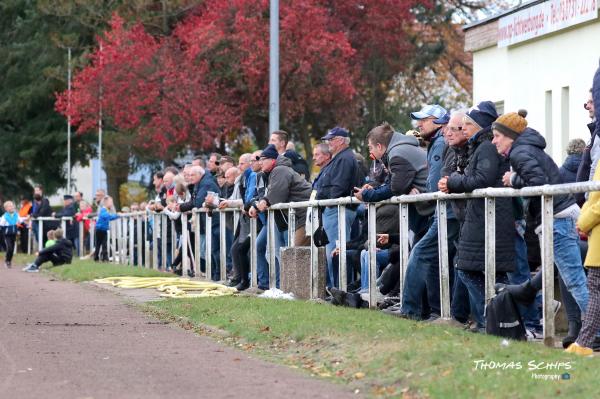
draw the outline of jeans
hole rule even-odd
[[[361,284],[361,293],[367,293],[369,290],[369,279],[370,275],[369,270],[369,258],[367,249],[361,252],[361,276],[360,280]],[[389,250],[384,249],[376,251],[376,267],[377,265],[376,275],[379,277],[383,269],[388,265],[389,261]]]
[[[260,231],[257,236],[256,242],[257,250],[257,275],[258,287],[262,289],[269,289],[269,268],[268,263],[266,258],[267,240],[267,227],[265,224]]]
[[[322,216],[323,222],[323,226],[327,235],[329,242],[326,246],[327,266],[327,279],[326,281],[327,287],[339,287],[338,283],[335,279],[332,256],[331,254],[336,247],[336,242],[338,239],[338,214],[337,207],[328,207],[324,209]],[[346,238],[349,239],[352,226],[356,216],[356,211],[346,207]]]
[[[575,221],[571,218],[559,218],[554,220],[553,233],[554,231],[554,257],[555,263],[564,282],[567,288],[577,303],[582,313],[585,313],[587,307],[589,292],[588,294],[587,282],[582,263],[579,244],[578,245],[579,238],[576,230]]]
[[[451,306],[451,316],[455,319],[462,323],[466,323],[469,319],[471,311],[470,306],[469,293],[467,288],[458,275],[458,270],[454,264],[454,280],[452,289]]]
[[[510,284],[517,285],[530,280],[530,271],[527,253],[527,246],[524,238],[525,228],[525,221],[519,219],[516,223],[515,251],[516,259],[515,258],[516,267],[515,271],[506,273]],[[527,306],[517,304],[519,311],[522,316],[524,324],[528,329],[537,330],[541,330],[540,318],[535,301],[533,303]]]
[[[432,312],[439,315],[440,313],[439,280],[439,260],[438,231],[437,218],[434,218],[427,232],[416,244],[413,248],[409,256],[404,284],[402,303],[402,307],[403,313],[419,317],[422,313],[422,301],[423,293],[427,286],[428,301]],[[447,220],[447,229],[449,264],[453,265],[453,258],[455,251],[455,247],[454,243],[458,237],[459,229],[459,224],[454,218]]]
[[[228,273],[232,272],[233,265],[231,248],[233,243],[233,234],[231,230],[226,228],[226,269]]]
[[[472,313],[478,328],[485,328],[485,321],[484,317],[485,309],[485,274],[481,271],[471,271],[459,270],[458,275],[462,282],[466,287],[468,291],[471,309],[471,313]],[[509,283],[505,274],[496,273],[496,283]]]

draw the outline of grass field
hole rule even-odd
[[[581,358],[537,344],[516,342],[504,343],[499,338],[471,333],[456,328],[430,325],[391,317],[375,311],[342,308],[310,302],[273,300],[243,296],[159,301],[144,305],[146,311],[161,319],[171,321],[249,353],[349,387],[370,397],[497,398],[533,398],[548,397],[591,398],[600,396],[597,380],[600,358]],[[48,269],[60,279],[80,281],[119,275],[162,275],[156,271],[77,260],[71,265]]]

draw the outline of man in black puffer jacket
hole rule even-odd
[[[526,111],[522,110],[517,113],[509,113],[502,116],[493,124],[494,143],[499,153],[509,159],[512,171],[506,173],[503,179],[504,185],[516,188],[562,183],[558,167],[552,159],[544,151],[546,143],[543,137],[536,131],[527,127]],[[588,299],[588,290],[586,284],[586,277],[583,269],[579,244],[579,238],[576,229],[576,222],[579,212],[579,208],[572,195],[567,194],[553,196],[554,224],[553,222],[555,263],[566,286],[578,305],[582,313],[586,312]],[[542,277],[540,272],[530,281],[523,284],[521,292],[514,291],[512,286],[507,288],[516,293],[515,300],[523,299],[524,304],[533,302],[538,290],[542,288]],[[530,213],[535,216],[535,222],[537,226],[541,226],[541,201],[537,198],[531,198],[529,209]]]
[[[443,177],[440,181],[439,187],[441,191],[452,193],[472,192],[477,189],[491,187],[502,187],[502,177],[509,168],[508,162],[499,155],[491,141],[491,126],[498,116],[494,104],[486,100],[467,112],[463,121],[463,131],[468,138],[468,159],[464,174],[454,172],[448,177]],[[474,317],[479,331],[484,331],[485,281],[485,199],[470,199],[466,201],[465,219],[461,227],[458,245],[457,262],[458,276],[468,289]],[[511,198],[497,198],[495,203],[496,259],[497,280],[506,281],[506,272],[515,271],[515,225]]]

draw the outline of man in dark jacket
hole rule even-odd
[[[41,185],[35,185],[34,190],[32,208],[32,212],[31,214],[32,218],[36,219],[40,217],[50,217],[52,214],[52,210],[49,203],[48,199],[43,196],[43,190]],[[41,246],[42,248],[47,240],[47,231],[56,227],[48,222],[42,224],[43,228],[42,235],[42,244]],[[36,240],[39,236],[38,231],[39,225],[38,221],[34,220],[32,224],[33,233]]]
[[[358,163],[353,152],[349,147],[350,139],[348,130],[341,127],[334,127],[321,139],[328,144],[332,158],[320,177],[316,199],[331,199],[351,196],[356,185],[360,184]],[[326,246],[327,264],[328,264],[327,287],[338,286],[334,276],[332,253],[336,247],[336,242],[338,238],[338,210],[336,206],[324,208],[322,215],[322,224],[328,238],[329,242]],[[356,217],[356,209],[352,207],[346,207],[346,238],[349,239],[352,225]]]
[[[567,157],[562,165],[559,169],[561,177],[563,183],[573,183],[577,181],[577,172],[582,159],[582,156],[586,146],[585,142],[581,139],[574,139],[569,141],[566,152],[567,152]]]
[[[584,105],[584,109],[588,112],[589,117],[591,121],[587,126],[591,136],[589,144],[586,147],[583,153],[581,162],[578,168],[576,182],[584,182],[592,180],[594,171],[597,163],[600,158],[600,141],[595,139],[600,135],[600,126],[595,115],[595,110],[596,108],[594,103],[592,89],[590,89],[588,98]],[[578,193],[574,195],[579,206],[583,205],[586,199],[587,195],[586,193]],[[598,131],[595,129],[599,127]]]
[[[536,131],[527,127],[526,111],[522,110],[517,113],[509,113],[502,116],[493,124],[494,143],[497,148],[498,152],[509,159],[512,171],[504,173],[503,181],[505,186],[516,188],[562,183],[558,168],[550,156],[544,152],[546,143],[543,137]],[[586,312],[589,295],[578,242],[579,238],[576,228],[576,220],[579,214],[579,208],[571,194],[563,194],[553,196],[553,204],[554,218],[553,227],[555,263],[563,280],[580,308],[582,314]],[[536,197],[530,201],[529,212],[535,215],[536,225],[541,226],[541,201]],[[542,285],[541,271],[538,277],[523,285],[531,288],[533,298]]]
[[[78,237],[78,225],[74,219],[75,214],[77,213],[76,210],[73,196],[69,195],[63,195],[63,204],[64,206],[62,210],[52,215],[57,218],[69,217],[74,218],[70,221],[66,221],[66,238],[69,240],[77,247]]]
[[[490,101],[485,101],[467,111],[463,121],[463,131],[468,138],[468,163],[463,174],[456,172],[440,180],[439,188],[444,192],[457,193],[471,192],[476,189],[491,187],[502,187],[502,177],[509,168],[508,161],[499,155],[491,141],[491,125],[498,116],[494,104]],[[469,291],[471,306],[479,331],[484,331],[485,281],[485,199],[468,199],[466,203],[465,219],[461,227],[458,246],[457,260],[458,275]],[[498,281],[506,281],[506,272],[512,272],[515,268],[515,226],[511,198],[497,198],[495,206],[496,232],[496,272]]]
[[[201,209],[209,192],[219,193],[219,188],[214,178],[210,173],[206,173],[202,167],[198,166],[191,166],[189,174],[190,183],[195,184],[190,198],[188,202],[177,205],[177,210],[181,212],[188,212],[195,208]],[[220,266],[225,267],[225,265],[220,265],[220,252],[219,217],[214,216],[211,222],[211,262],[212,267],[211,274],[212,281],[218,281],[220,278]],[[206,221],[205,214],[199,214],[200,220],[200,229],[201,235],[206,235]]]
[[[289,138],[289,134],[281,129],[272,133],[270,137],[269,144],[274,145],[278,154],[283,155],[290,159],[292,163],[292,169],[309,182],[310,177],[310,173],[307,162],[293,149],[288,149]]]
[[[23,269],[23,271],[30,272],[38,272],[41,265],[46,262],[52,262],[53,266],[56,266],[64,264],[71,264],[73,253],[73,245],[70,240],[63,238],[63,233],[62,229],[55,229],[56,244],[43,249],[37,253],[35,261]]]

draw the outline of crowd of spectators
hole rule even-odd
[[[319,172],[314,177],[305,159],[296,151],[287,131],[274,131],[266,148],[237,157],[216,153],[197,157],[182,167],[170,166],[153,175],[154,198],[122,211],[165,214],[173,223],[156,225],[151,217],[144,235],[158,234],[158,246],[168,248],[164,254],[157,248],[159,263],[176,273],[182,274],[182,246],[189,245],[190,276],[206,272],[207,259],[211,259],[211,279],[220,280],[221,268],[226,268],[227,284],[241,291],[251,289],[258,293],[280,284],[281,248],[288,246],[288,211],[273,211],[274,226],[270,226],[266,210],[281,203],[354,197],[361,202],[346,206],[347,292],[341,291],[338,270],[340,252],[337,205],[314,209],[296,208],[295,246],[310,246],[312,235],[325,234],[326,284],[332,303],[361,307],[368,300],[369,278],[367,203],[377,203],[399,195],[431,192],[466,193],[486,187],[526,187],[600,179],[597,166],[600,155],[598,113],[593,103],[600,101],[600,88],[591,90],[584,109],[589,113],[591,138],[588,144],[579,138],[569,142],[566,161],[559,167],[545,151],[547,141],[528,123],[526,110],[499,115],[493,102],[483,101],[469,109],[450,112],[434,103],[410,114],[418,131],[405,135],[386,122],[373,128],[366,137],[371,163],[350,148],[350,130],[334,126],[313,149],[312,159]],[[377,207],[377,287],[381,295],[380,306],[386,314],[433,323],[440,322],[439,242],[436,203],[423,201],[409,204],[410,249],[403,288],[399,283],[400,263],[399,206],[387,204]],[[569,329],[563,345],[578,353],[600,348],[600,340],[596,339],[600,309],[600,273],[596,273],[598,245],[587,254],[588,275],[582,264],[587,252],[587,236],[600,221],[596,194],[577,196],[566,194],[554,196],[554,254],[562,301],[553,304],[557,311],[562,302],[567,312]],[[496,291],[509,291],[517,302],[530,339],[538,339],[542,333],[540,295],[542,284],[538,238],[541,228],[541,198],[497,198],[495,204]],[[450,262],[451,323],[478,333],[485,332],[485,199],[449,200],[447,206],[447,245]],[[8,252],[12,252],[18,231],[27,232],[25,225],[32,216],[32,232],[37,235],[37,216],[74,217],[66,226],[65,239],[79,248],[78,222],[90,229],[88,217],[96,214],[94,260],[108,261],[107,236],[110,221],[120,217],[113,209],[112,199],[101,190],[96,193],[93,210],[80,193],[64,196],[64,209],[53,214],[40,186],[35,187],[33,201],[23,200],[19,211],[8,201],[0,223]],[[201,251],[200,264],[194,265],[193,246],[195,230],[193,217],[183,224],[181,215],[195,208],[220,209],[237,208],[242,210],[237,224],[229,211],[223,219],[213,214],[209,230],[204,217],[200,218],[200,248],[204,248],[210,230],[211,251]],[[250,288],[250,219],[257,221],[257,287]],[[275,255],[268,252],[268,227],[273,227]],[[220,246],[226,246],[226,263],[220,264]],[[270,261],[274,258],[275,282],[270,282]],[[182,229],[188,230],[189,242],[182,242]],[[224,221],[225,241],[221,240],[220,226]],[[166,228],[166,235],[152,230]],[[597,76],[594,88],[600,86]]]

